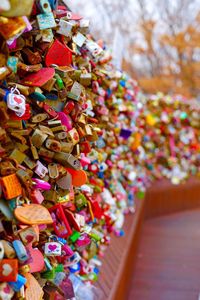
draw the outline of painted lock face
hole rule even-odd
[[[19,117],[20,117],[24,115],[26,110],[25,103],[25,98],[24,96],[20,94],[16,94],[14,93],[14,89],[11,89],[11,93],[8,94],[7,99],[7,104],[8,108],[15,112],[15,114]]]
[[[56,242],[49,242],[45,244],[45,255],[50,256],[60,256],[62,252],[61,245],[60,243]]]

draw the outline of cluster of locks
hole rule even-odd
[[[86,293],[85,286],[89,290],[87,283],[97,280],[101,263],[100,258],[110,241],[109,234],[114,231],[118,236],[123,235],[123,225],[125,213],[134,212],[134,197],[143,198],[146,187],[155,179],[166,176],[176,183],[190,175],[199,173],[199,143],[198,136],[200,124],[198,108],[184,102],[178,98],[171,98],[160,95],[148,98],[141,95],[136,82],[112,66],[110,55],[102,42],[96,42],[89,34],[89,22],[68,10],[65,5],[58,5],[57,1],[45,0],[11,1],[3,0],[0,5],[0,206],[0,298],[5,300],[14,299],[53,299],[60,300],[73,298],[84,299]]]

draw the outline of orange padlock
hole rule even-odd
[[[0,262],[0,282],[15,282],[17,280],[18,270],[18,260],[16,259],[2,259]]]
[[[1,183],[4,195],[7,200],[9,200],[13,198],[15,198],[21,195],[22,193],[22,187],[19,180],[18,179],[16,175],[17,174],[12,174],[1,178]]]

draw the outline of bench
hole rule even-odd
[[[177,186],[173,185],[167,180],[163,180],[156,182],[147,190],[145,199],[139,200],[136,201],[136,212],[127,216],[124,226],[125,236],[121,237],[111,236],[111,244],[105,253],[103,260],[102,259],[103,264],[100,271],[99,279],[96,285],[103,292],[103,300],[123,300],[127,299],[127,294],[135,260],[136,259],[138,243],[140,238],[141,229],[145,219],[190,209],[200,207],[200,180],[196,178],[190,178],[188,181]]]

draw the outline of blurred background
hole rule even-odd
[[[85,1],[81,0],[65,0],[64,2],[74,11],[89,19],[91,24],[92,33],[96,39],[103,39],[111,50],[114,62],[117,67],[122,68],[128,72],[131,76],[138,80],[141,87],[146,93],[155,93],[159,91],[172,94],[176,93],[181,94],[189,98],[194,97],[200,100],[200,0],[139,0],[89,0]]]

